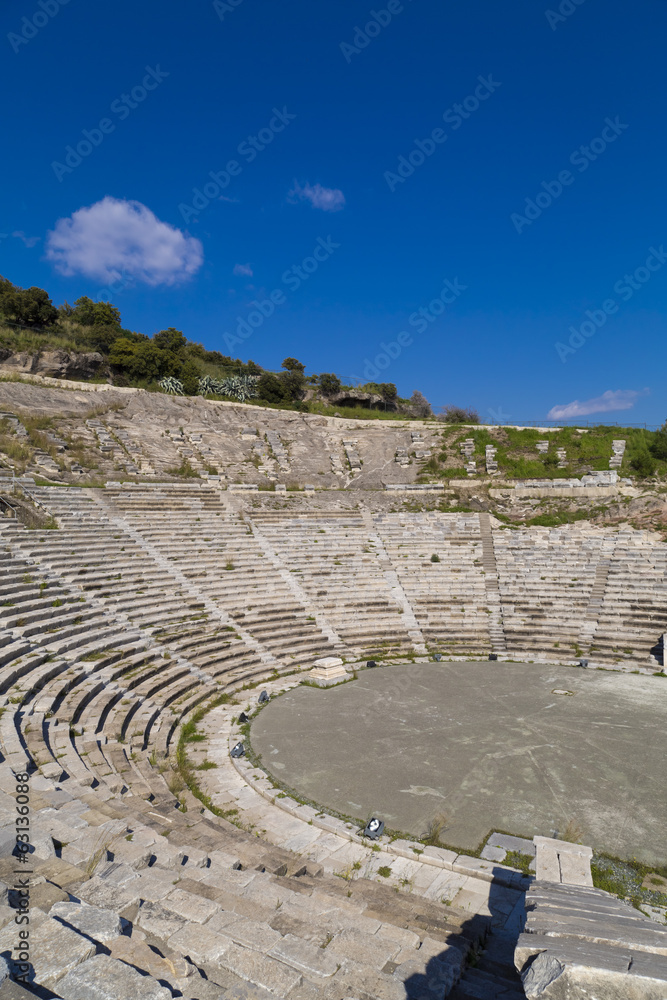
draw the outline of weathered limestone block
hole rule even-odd
[[[637,963],[633,961],[629,969],[629,956],[600,955],[598,948],[579,957],[562,955],[557,957],[549,952],[541,952],[521,974],[524,990],[528,1000],[615,1000],[663,1000],[667,993],[667,969],[650,956]]]
[[[108,942],[122,933],[122,923],[117,914],[110,910],[97,907],[83,903],[58,902],[53,905],[50,911],[51,916],[60,920],[86,936],[100,942]]]
[[[95,944],[53,918],[45,917],[37,925],[31,920],[30,949],[30,960],[35,982],[49,989],[55,989],[60,979],[95,953]],[[12,953],[14,966],[18,953],[12,951],[16,943],[16,925],[12,922],[0,932],[0,953]]]
[[[102,955],[98,955],[68,974],[58,986],[59,995],[65,1000],[116,1000],[120,997],[132,997],[136,1000],[171,1000],[172,992],[151,977],[145,976],[124,962]]]

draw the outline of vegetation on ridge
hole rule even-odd
[[[318,412],[326,411],[329,399],[342,391],[353,390],[331,372],[305,376],[305,365],[295,358],[285,358],[280,372],[268,371],[252,360],[242,361],[188,340],[180,330],[170,327],[151,336],[123,328],[119,309],[107,301],[96,302],[85,296],[56,308],[45,290],[34,287],[24,290],[0,276],[0,350],[39,355],[50,349],[78,353],[97,353],[103,357],[94,379],[111,380],[115,385],[167,391],[179,395],[204,395],[243,402],[247,399],[284,408]],[[415,392],[410,400],[399,398],[395,384],[370,382],[357,389],[380,396],[379,411],[400,411],[403,417],[432,417],[430,405],[420,392]],[[355,403],[361,409],[361,399]]]
[[[589,472],[608,471],[613,440],[625,439],[626,447],[619,474],[637,476],[643,479],[656,475],[667,475],[667,423],[656,432],[640,428],[624,428],[601,425],[584,429],[569,426],[548,431],[532,428],[520,430],[510,427],[498,426],[477,428],[449,426],[442,431],[440,449],[422,464],[419,481],[432,481],[436,479],[465,478],[464,461],[461,451],[461,443],[472,438],[474,445],[473,457],[481,474],[485,475],[485,451],[487,444],[494,447],[500,477],[512,479],[569,479]],[[548,440],[548,451],[540,455],[537,449],[537,441]],[[565,466],[560,469],[557,451],[565,450]]]

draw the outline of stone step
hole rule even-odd
[[[448,996],[448,1000],[525,1000],[525,994],[519,978],[516,974],[510,979],[500,976],[493,975],[475,967],[467,967],[461,980]]]

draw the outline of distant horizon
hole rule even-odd
[[[643,0],[631,10],[619,0],[585,0],[541,6],[518,0],[508,12],[485,0],[451,10],[410,0],[384,0],[374,7],[343,0],[313,6],[301,0],[279,7],[267,0],[214,0],[186,10],[175,0],[147,0],[139,7],[122,0],[106,11],[64,0],[21,0],[1,13],[5,93],[13,93],[4,110],[9,153],[3,161],[0,273],[18,285],[44,287],[56,304],[86,295],[118,306],[125,327],[151,335],[173,325],[192,341],[275,372],[287,355],[300,359],[310,372],[344,373],[348,380],[393,382],[404,399],[419,389],[436,410],[448,404],[476,409],[483,424],[661,426],[667,416],[661,391],[667,315],[667,223],[664,197],[665,117],[664,45],[667,5]]]

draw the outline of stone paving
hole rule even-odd
[[[443,840],[464,850],[476,847],[492,830],[508,830],[531,840],[534,834],[550,835],[575,820],[582,827],[584,842],[613,854],[664,864],[666,860],[664,830],[667,823],[661,755],[654,750],[660,743],[667,696],[664,679],[532,664],[447,663],[387,667],[359,672],[359,680],[324,691],[302,686],[281,696],[262,709],[252,725],[252,747],[272,775],[310,799],[361,819],[376,811],[389,826],[419,837],[439,812],[448,816]]]

